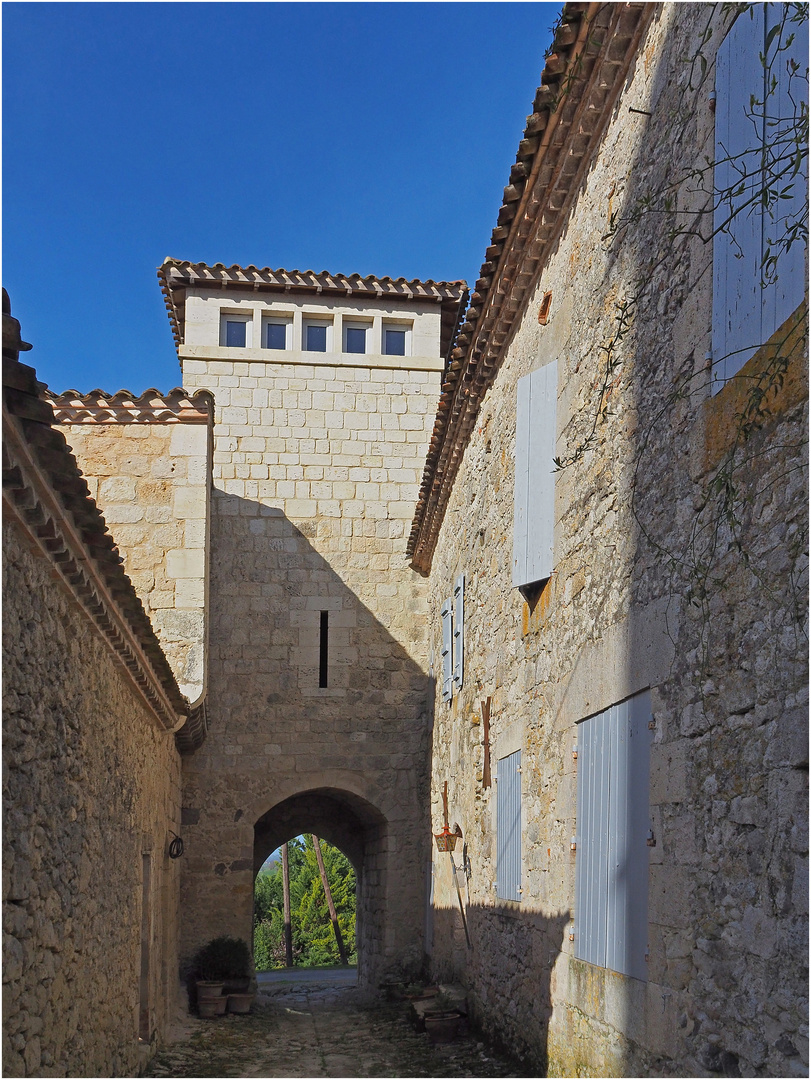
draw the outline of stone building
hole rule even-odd
[[[469,306],[466,285],[166,261],[158,272],[181,365],[183,390],[51,395],[19,361],[19,327],[4,315],[4,808],[4,1067],[7,1075],[132,1075],[165,1033],[179,978],[198,944],[223,932],[250,939],[254,874],[277,844],[309,830],[342,847],[357,868],[359,979],[369,989],[420,970],[464,983],[476,1022],[538,1068],[559,1075],[801,1075],[807,1071],[807,309],[805,237],[780,245],[804,210],[803,171],[774,211],[742,211],[741,198],[768,187],[799,145],[792,113],[781,128],[774,115],[807,98],[807,58],[792,68],[791,7],[572,3],[565,6]],[[445,784],[458,876],[430,839],[445,823]],[[779,109],[738,122],[772,83],[757,53],[764,52]]]
[[[180,865],[168,855],[172,838],[181,831],[181,760],[173,733],[186,724],[190,705],[181,692],[180,654],[190,646],[178,640],[174,664],[168,660],[153,625],[121,564],[121,557],[33,370],[17,360],[22,343],[17,322],[3,310],[3,548],[4,552],[3,739],[4,766],[3,927],[4,1076],[135,1075],[161,1038],[177,1002]],[[154,488],[169,485],[170,459],[159,452],[140,460]],[[194,423],[210,429],[210,398],[182,396]],[[166,430],[181,432],[179,417],[172,416]]]
[[[477,1021],[551,1075],[807,1075],[807,965],[807,248],[779,242],[807,217],[803,130],[799,102],[808,100],[807,24],[786,5],[759,5],[739,13],[706,5],[567,4],[444,382],[409,546],[414,566],[429,576],[428,616],[437,668],[432,764],[432,829],[443,826],[442,791],[448,784],[449,824],[463,835],[454,858],[465,867],[467,943],[449,857],[435,851],[432,971],[465,982]],[[761,193],[778,187],[787,197],[763,210]]]
[[[159,273],[187,389],[208,389],[215,399],[209,597],[208,738],[184,760],[183,821],[187,847],[182,884],[183,954],[218,932],[251,938],[254,874],[277,845],[306,830],[340,846],[355,864],[358,886],[358,962],[360,983],[374,988],[387,971],[416,972],[422,967],[432,687],[428,679],[424,579],[407,564],[405,543],[431,430],[444,362],[466,297],[465,285],[195,264],[167,259]]]

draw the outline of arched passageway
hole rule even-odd
[[[385,946],[387,919],[390,915],[389,876],[387,872],[389,831],[385,816],[364,799],[350,792],[320,787],[293,795],[272,807],[257,820],[254,827],[254,875],[258,872],[267,857],[283,843],[302,833],[314,833],[343,851],[352,863],[356,874],[357,906],[356,937],[358,960],[358,983],[363,986],[374,986]]]

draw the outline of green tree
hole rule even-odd
[[[291,911],[294,963],[299,966],[318,966],[339,963],[338,951],[318,868],[312,836],[308,834],[289,842]],[[285,966],[284,939],[282,866],[280,860],[272,870],[259,872],[255,883],[254,928],[254,960],[257,971]],[[322,854],[349,962],[356,962],[355,933],[355,905],[356,881],[353,866],[341,851],[322,840]]]

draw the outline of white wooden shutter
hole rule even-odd
[[[599,966],[605,966],[606,907],[607,903],[608,800],[609,788],[608,758],[604,746],[607,725],[606,714],[601,714],[578,725],[576,869],[575,910],[575,957]]]
[[[761,271],[763,214],[755,197],[762,183],[760,167],[763,138],[762,106],[752,105],[752,99],[762,103],[764,95],[764,69],[760,57],[765,45],[764,5],[756,4],[737,18],[716,55],[715,169],[714,176],[715,196],[713,256],[713,376],[716,391],[745,364],[762,341],[762,306]],[[719,192],[727,196],[719,201]]]
[[[791,22],[786,4],[765,4],[765,33],[775,32],[767,53],[768,75],[776,79],[776,87],[766,98],[765,141],[767,146],[781,158],[790,156],[797,130],[796,118],[800,115],[801,102],[808,106],[809,41],[807,24]],[[808,157],[803,155],[797,176],[786,175],[777,180],[775,186],[780,197],[769,211],[763,215],[763,250],[778,254],[777,279],[766,291],[763,318],[763,342],[767,341],[804,300],[805,272],[805,241],[800,237],[788,250],[779,247],[779,240],[786,237],[787,229],[798,220],[808,222]],[[795,63],[797,67],[796,74],[791,74]]]
[[[513,569],[512,582],[514,587],[519,587],[528,583],[527,573],[527,521],[529,497],[529,473],[531,420],[530,409],[530,384],[531,376],[526,376],[517,381],[514,507],[513,536]]]
[[[643,980],[647,978],[646,954],[648,929],[648,857],[650,745],[653,736],[648,726],[651,714],[650,693],[646,691],[578,725],[578,768],[575,940],[575,957]]]
[[[457,689],[461,689],[463,682],[464,658],[464,587],[465,579],[463,573],[456,578],[454,589],[453,638],[453,681]]]
[[[452,662],[452,603],[450,597],[444,601],[441,610],[442,632],[442,695],[443,701],[451,700],[453,693]]]
[[[519,587],[549,578],[553,569],[554,505],[557,385],[557,360],[518,380],[517,392],[513,567],[513,585]]]
[[[519,901],[521,895],[521,750],[499,760],[497,767],[497,802],[496,813],[497,855],[496,864],[497,886],[496,890],[498,898]]]
[[[527,522],[527,583],[548,579],[553,569],[554,506],[555,470],[554,462],[556,438],[557,360],[531,373],[531,410],[532,416],[529,475],[530,491],[530,504]]]

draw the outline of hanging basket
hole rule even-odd
[[[446,823],[442,831],[434,835],[438,850],[454,852],[457,840],[457,834],[451,832]]]

